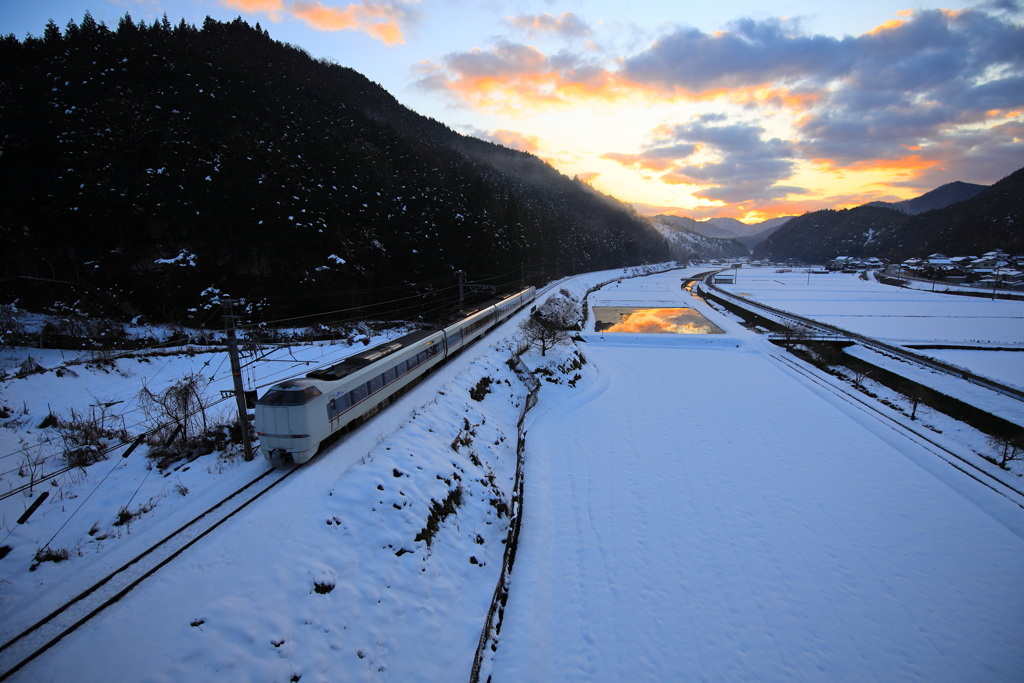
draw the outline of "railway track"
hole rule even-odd
[[[1024,510],[1024,488],[1016,482],[1009,481],[1002,476],[1002,470],[998,470],[997,466],[986,463],[978,456],[978,462],[972,462],[973,458],[967,457],[949,448],[930,436],[901,422],[856,393],[827,380],[804,366],[798,361],[789,357],[786,352],[772,348],[768,352],[772,358],[793,372],[834,395],[848,404],[864,412],[938,457],[973,480],[1006,498]],[[1005,473],[1007,478],[1013,475]]]
[[[269,469],[219,502],[204,511],[119,567],[110,572],[29,626],[10,636],[0,647],[0,681],[7,680],[25,666],[118,601],[185,551],[297,471],[298,467],[287,469]],[[537,296],[552,291],[561,281],[556,281],[540,289]],[[128,444],[119,444],[110,448],[112,452]],[[62,472],[54,472],[47,476],[56,476]]]
[[[1024,402],[1024,391],[994,381],[990,379],[913,352],[901,347],[881,342],[875,339],[807,318],[760,303],[752,301],[733,295],[709,282],[710,276],[700,283],[700,288],[709,290],[722,299],[727,300],[731,304],[762,316],[766,314],[783,322],[792,322],[803,326],[828,338],[840,338],[858,343],[868,348],[900,358],[958,378],[1017,400]]]
[[[194,518],[37,621],[0,645],[0,681],[5,680],[48,649],[120,599],[187,549],[294,473],[298,468],[285,470],[268,470]]]

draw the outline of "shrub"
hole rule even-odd
[[[48,545],[36,550],[34,557],[34,562],[30,567],[30,571],[34,571],[42,562],[52,562],[57,563],[65,561],[70,558],[70,552],[66,549],[61,548],[57,549],[50,548]]]
[[[318,594],[328,594],[334,589],[335,585],[334,583],[324,580],[325,581],[314,580],[314,591]]]
[[[999,433],[991,435],[987,438],[988,443],[997,453],[995,459],[987,458],[1002,468],[1008,469],[1008,464],[1013,461],[1024,460],[1024,432],[1018,432],[1014,433]]]
[[[429,547],[441,524],[448,516],[455,513],[457,509],[462,503],[462,488],[459,484],[455,489],[451,490],[442,503],[432,500],[430,512],[425,526],[417,535],[414,540],[417,541],[424,540]]]
[[[103,451],[114,441],[128,441],[127,431],[112,425],[117,416],[107,415],[112,403],[99,402],[93,409],[88,416],[80,415],[72,408],[69,418],[58,418],[56,427],[62,439],[64,450],[64,458],[67,466],[84,468],[107,457]],[[108,427],[108,419],[111,423]]]
[[[493,381],[489,376],[483,376],[478,382],[475,387],[469,390],[470,397],[477,402],[482,401],[487,394],[490,393],[490,386]]]

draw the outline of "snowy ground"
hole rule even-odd
[[[680,289],[680,277],[695,269],[612,284],[591,296],[590,303],[695,306],[727,332],[719,336],[585,334],[578,347],[588,360],[574,389],[557,366],[577,351],[571,347],[524,358],[531,367],[554,367],[528,420],[524,524],[499,646],[483,670],[495,683],[532,680],[1021,680],[1024,662],[1016,647],[1024,572],[1024,510],[954,470],[925,448],[772,359],[780,351]],[[526,390],[504,362],[515,318],[287,480],[103,614],[16,674],[11,680],[226,681],[465,681],[500,566],[508,520],[498,510],[511,491],[517,421]],[[5,512],[13,552],[1,561],[0,627],[8,634],[31,618],[24,613],[90,579],[117,554],[141,547],[174,519],[266,467],[210,454],[165,479],[145,469],[143,458],[99,462],[82,475],[63,501],[49,502],[24,526],[12,524],[28,500]],[[71,406],[135,394],[139,377],[79,371],[85,391],[51,374],[4,382],[0,398],[12,408],[26,402],[30,419],[0,432],[27,439],[51,401]],[[167,491],[130,529],[96,544],[87,530],[99,518],[106,530],[127,495],[147,496],[153,479]],[[983,436],[927,410],[913,426],[968,454],[983,447]],[[433,508],[461,485],[462,501],[429,544],[417,539]],[[84,552],[28,572],[31,554],[66,521],[55,542]],[[220,357],[175,360],[148,381],[169,381],[207,361],[215,370]],[[620,272],[583,275],[559,285],[577,296]],[[495,382],[482,402],[471,400],[468,391],[485,375]],[[344,350],[311,346],[291,352],[327,355]],[[289,363],[270,363],[281,376],[301,370]],[[329,594],[316,593],[315,584],[334,584]],[[190,492],[175,493],[178,476]]]
[[[724,681],[1019,681],[1024,675],[1024,655],[1017,645],[1024,600],[1024,510],[934,463],[935,457],[909,442],[891,437],[883,423],[854,417],[843,404],[827,400],[773,362],[758,339],[705,308],[708,316],[726,330],[729,341],[665,338],[661,335],[587,335],[588,383],[581,393],[542,391],[540,403],[528,417],[525,518],[510,600],[493,668],[493,681],[642,681],[685,680]],[[666,276],[625,283],[607,293],[623,301],[664,300],[677,292],[677,279]]]
[[[1024,390],[1024,352],[1014,352],[983,350],[929,349],[915,349],[915,352],[961,368],[968,369],[980,375],[995,379],[1009,386]]]
[[[767,268],[740,269],[737,284],[721,286],[726,290],[768,305],[884,341],[895,343],[971,343],[1024,348],[1024,301],[993,300],[899,288],[860,279],[858,275],[838,273],[811,274],[809,282],[806,272],[777,273]],[[965,356],[957,364],[978,373],[1015,386],[1024,385],[1024,365],[1013,352],[991,351],[984,361],[975,365],[978,355]],[[925,355],[934,355],[933,350],[921,350]]]
[[[288,680],[297,674],[311,680],[441,680],[466,677],[500,568],[508,519],[499,509],[508,504],[515,464],[516,425],[526,389],[507,365],[509,339],[523,313],[460,355],[387,410],[323,454],[165,570],[16,676],[18,680]],[[261,457],[250,463],[217,452],[162,474],[148,464],[144,447],[125,460],[114,455],[84,470],[75,470],[3,501],[5,544],[13,549],[0,562],[0,642],[4,641],[159,538],[267,468]],[[120,400],[112,412],[132,435],[145,423],[134,400],[144,382],[155,391],[189,373],[203,373],[210,396],[230,387],[225,353],[118,360],[112,365],[72,365],[75,374],[46,372],[4,382],[0,396],[14,414],[0,431],[12,470],[3,477],[9,491],[28,480],[17,473],[25,442],[36,452],[59,451],[59,437],[37,427],[44,417]],[[247,377],[247,386],[262,386],[341,358],[364,346],[313,344],[276,352]],[[419,539],[433,508],[461,486],[462,503],[429,544]],[[45,368],[57,368],[73,358],[66,353],[16,349],[5,354],[9,377],[29,354]],[[584,275],[562,285],[580,297],[593,284],[634,272],[616,271]],[[42,563],[30,572],[36,550],[47,544],[70,552],[69,561]],[[26,525],[14,523],[42,487],[52,494]],[[135,510],[142,501],[156,505],[124,527],[113,524],[122,505]],[[484,375],[493,379],[490,393],[479,403],[468,394]],[[328,594],[315,593],[315,582],[335,584]],[[59,464],[51,457],[41,471],[53,471]]]

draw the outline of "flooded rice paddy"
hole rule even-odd
[[[624,333],[708,334],[722,334],[725,332],[692,308],[648,308],[605,306],[594,306],[595,332]]]

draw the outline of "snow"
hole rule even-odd
[[[1012,351],[985,350],[935,349],[921,349],[916,352],[959,367],[970,370],[978,374],[995,380],[1018,389],[1024,390],[1024,353]]]
[[[586,353],[596,371],[580,393],[542,391],[539,404],[528,417],[525,514],[511,594],[493,667],[493,681],[658,681],[680,675],[692,680],[989,680],[1020,680],[1024,667],[1017,634],[1024,597],[1017,588],[1024,573],[1024,545],[1019,508],[1000,506],[1003,522],[968,501],[960,490],[915,464],[915,444],[893,445],[880,438],[881,425],[861,424],[779,368],[744,332],[718,315],[716,322],[742,343],[738,349],[663,344],[664,334],[650,339],[587,335]],[[649,293],[624,282],[617,293],[631,303]]]
[[[487,650],[480,680],[505,681],[823,680],[1016,681],[1024,679],[1024,656],[1017,644],[1024,599],[1024,508],[950,467],[923,440],[909,437],[893,425],[921,426],[890,410],[892,421],[860,408],[779,360],[786,353],[680,289],[680,278],[705,267],[612,283],[591,295],[588,304],[692,306],[725,331],[719,335],[618,334],[582,333],[584,343],[523,357],[528,366],[553,368],[526,423],[524,516],[517,558],[496,651]],[[508,499],[515,467],[516,427],[526,389],[505,363],[520,313],[302,469],[117,603],[14,675],[10,680],[233,681],[301,679],[305,681],[466,681],[502,560],[508,521],[490,501]],[[150,474],[139,496],[168,487],[167,495],[124,534],[95,547],[86,531],[96,518],[109,519],[147,474],[142,456],[99,462],[75,484],[81,500],[112,467],[116,472],[58,537],[63,547],[84,539],[86,554],[26,572],[31,554],[70,514],[49,501],[9,538],[14,551],[0,562],[2,640],[68,593],[227,490],[267,467],[210,454],[166,480]],[[28,407],[30,424],[89,395],[132,398],[143,373],[155,388],[199,368],[216,378],[210,391],[228,384],[223,353],[116,362],[123,375],[78,367],[79,378],[38,375],[3,382],[3,404]],[[818,313],[875,310],[874,292],[819,286],[800,295],[757,287],[756,294]],[[461,484],[464,502],[441,525],[430,545],[417,539],[433,506]],[[957,430],[948,416],[918,415],[944,432],[935,442],[967,454],[982,436]],[[274,356],[327,363],[351,350],[307,344]],[[580,298],[592,285],[635,272],[591,273],[555,284]],[[885,319],[916,338],[950,330],[936,316],[923,326]],[[574,388],[556,367],[579,351],[587,357]],[[60,352],[18,351],[4,367],[30,352],[45,368],[60,364]],[[24,426],[3,430],[5,453],[27,434]],[[484,375],[495,380],[482,402],[468,395]],[[305,366],[268,363],[277,378],[305,371]],[[756,293],[745,268],[734,290]],[[170,484],[179,475],[192,492],[175,495]],[[331,593],[317,594],[313,582],[334,583]],[[818,372],[819,382],[842,382]]]
[[[894,344],[944,343],[1024,350],[1024,301],[986,299],[895,287],[861,279],[857,275],[837,273],[811,275],[809,285],[807,272],[774,273],[770,268],[744,268],[739,270],[737,284],[721,286],[725,290],[765,304],[844,329]],[[959,352],[958,360],[951,361],[971,371],[1014,386],[1024,384],[1024,375],[1015,351]],[[910,349],[917,353],[942,359],[946,351]]]
[[[946,395],[956,398],[1016,424],[1024,426],[1024,402],[964,381],[951,375],[897,359],[889,355],[859,346],[852,346],[845,350],[845,353],[906,377]]]
[[[177,257],[166,259],[158,259],[153,262],[156,264],[163,264],[185,266],[196,266],[195,262],[196,256],[188,251],[189,250],[182,249]]]

